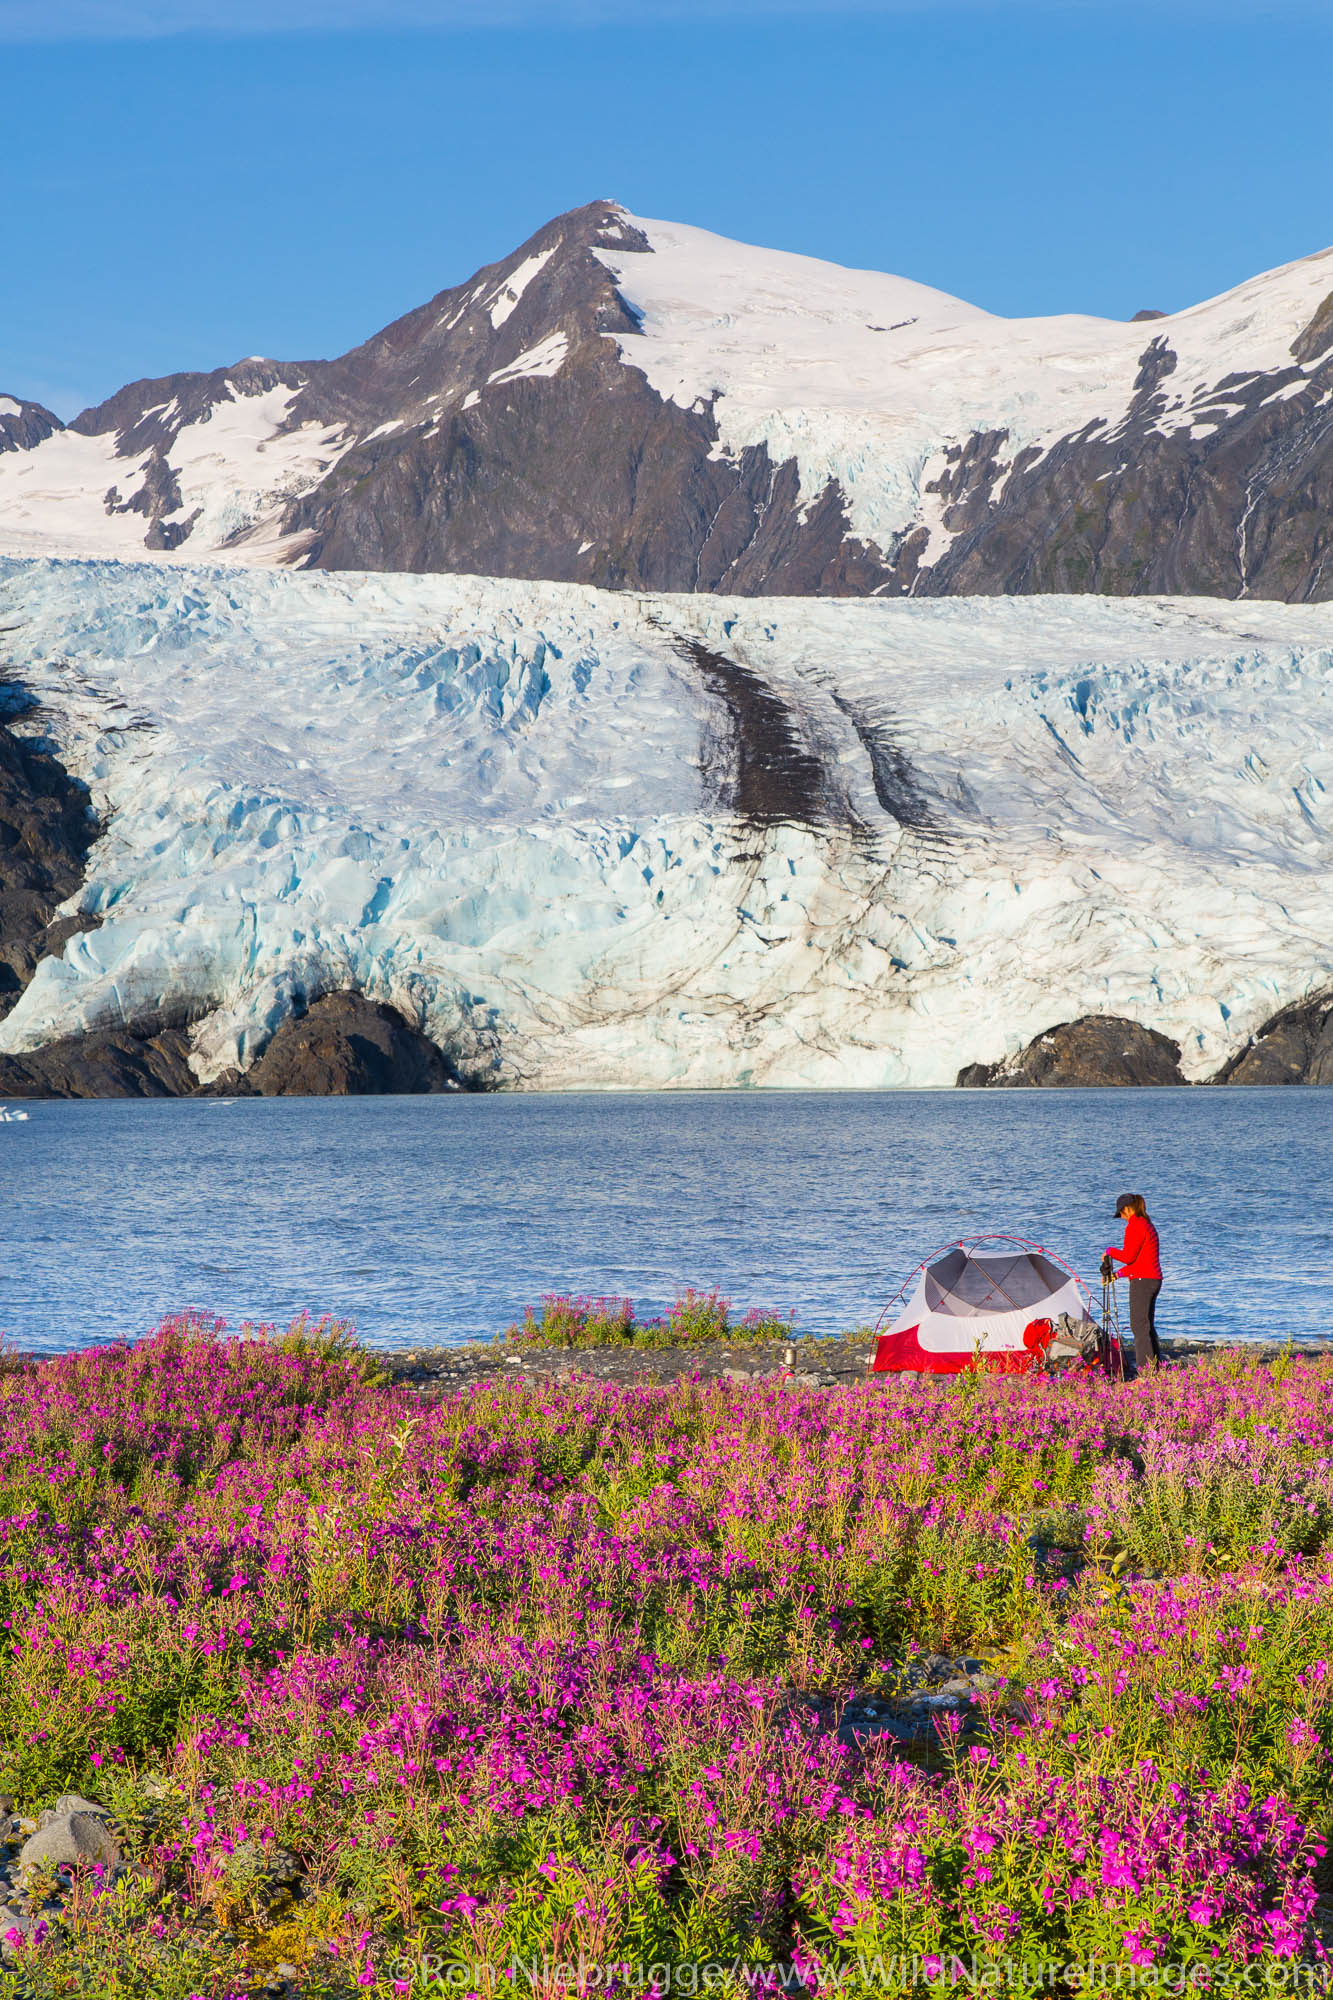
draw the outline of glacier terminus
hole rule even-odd
[[[37,704],[11,727],[48,742],[89,790],[100,830],[68,913],[87,924],[45,958],[0,1028],[0,1051],[12,1054],[141,1018],[189,1023],[191,1069],[202,1084],[253,1061],[283,1020],[325,994],[354,989],[401,1012],[474,1081],[517,1088],[938,1085],[1012,1052],[1051,1023],[1093,1013],[1144,1021],[1180,1042],[1183,1075],[1204,1080],[1277,1008],[1333,979],[1333,874],[1328,799],[1333,767],[1333,605],[1091,596],[787,599],[607,592],[579,584],[40,558],[0,561],[0,618],[10,670]]]

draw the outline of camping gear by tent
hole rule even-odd
[[[1089,1324],[1089,1297],[1079,1278],[1048,1250],[1018,1238],[989,1237],[962,1241],[948,1246],[920,1265],[882,1317],[893,1319],[878,1339],[871,1372],[958,1373],[975,1366],[1023,1372],[1048,1352],[1064,1314],[1073,1327]]]

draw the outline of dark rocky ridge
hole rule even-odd
[[[1245,1048],[1229,1059],[1214,1079],[1215,1083],[1243,1085],[1281,1085],[1288,1084],[1333,1085],[1333,993],[1325,993],[1281,1009],[1258,1030]]]
[[[0,453],[33,449],[48,437],[64,428],[59,418],[39,403],[5,395],[0,391]],[[6,410],[6,404],[18,406]]]
[[[218,404],[283,386],[295,393],[309,379],[310,365],[285,365],[254,357],[205,373],[179,373],[163,378],[147,378],[127,384],[103,403],[83,411],[66,428],[81,435],[94,436],[116,433],[116,455],[131,461],[149,457],[139,489],[124,495],[114,483],[102,498],[107,513],[142,513],[147,523],[143,546],[151,550],[173,550],[190,536],[196,515],[175,522],[166,518],[181,509],[181,493],[169,453],[181,430],[190,424],[209,420]]]
[[[1180,1086],[1186,1082],[1179,1068],[1180,1046],[1163,1035],[1121,1016],[1086,1016],[1052,1028],[1037,1036],[1016,1056],[989,1064],[971,1064],[958,1071],[957,1087],[1025,1088],[1032,1087],[1068,1088],[1118,1086]]]
[[[86,787],[73,778],[41,741],[18,733],[10,726],[16,714],[31,706],[20,692],[0,683],[0,1019],[13,1007],[43,956],[62,950],[69,935],[96,922],[90,918],[55,919],[56,907],[77,892],[84,878],[87,853],[98,831]]]
[[[204,373],[183,372],[160,378],[145,378],[125,385],[107,400],[80,413],[67,425],[70,431],[89,436],[117,433],[117,454],[129,458],[167,450],[185,426],[209,418],[219,402],[232,399],[233,387],[240,396],[252,396],[282,385],[296,391],[307,381],[311,370],[325,364],[280,364],[261,357],[250,357],[235,364]]]
[[[610,203],[598,202],[554,220],[508,258],[418,309],[339,361],[321,366],[293,405],[291,421],[343,422],[363,432],[393,422],[401,434],[369,438],[341,459],[323,482],[291,507],[283,529],[308,537],[304,559],[308,567],[462,572],[581,582],[609,588],[795,594],[863,594],[888,579],[884,559],[850,534],[844,496],[832,481],[812,508],[800,509],[796,462],[776,463],[762,446],[731,460],[713,455],[720,435],[711,407],[684,408],[663,399],[619,352],[638,335],[638,324],[595,251],[598,246],[650,250]],[[508,273],[541,257],[547,260],[497,328],[489,304]],[[558,371],[504,378],[504,371],[552,339],[566,343]]]
[[[1042,450],[1009,451],[1006,431],[979,434],[948,453],[948,470],[932,487],[946,503],[942,523],[955,537],[937,563],[920,568],[924,536],[910,535],[897,552],[895,581],[914,595],[1073,593],[1247,595],[1295,602],[1333,598],[1333,295],[1293,344],[1293,359],[1316,369],[1224,378],[1194,409],[1196,421],[1216,424],[1208,436],[1192,437],[1189,427],[1157,428],[1168,401],[1163,386],[1177,365],[1166,335],[1156,337],[1143,352],[1135,395],[1120,423],[1097,423]]]

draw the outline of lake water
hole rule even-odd
[[[872,1323],[918,1260],[953,1238],[1004,1231],[1040,1240],[1094,1281],[1102,1246],[1118,1238],[1110,1211],[1117,1191],[1143,1190],[1161,1232],[1167,1281],[1158,1313],[1165,1334],[1333,1336],[1333,1089],[1160,1091],[637,1094],[30,1104],[27,1123],[0,1124],[0,1187],[4,1204],[0,1329],[21,1348],[49,1351],[143,1333],[167,1313],[190,1306],[241,1320],[284,1321],[301,1307],[351,1318],[366,1341],[386,1345],[440,1344],[494,1334],[548,1290],[627,1294],[648,1311],[669,1305],[678,1284],[719,1285],[736,1304],[794,1309],[801,1330],[830,1332]]]

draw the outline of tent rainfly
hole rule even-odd
[[[1052,1326],[1064,1312],[1077,1322],[1087,1317],[1088,1299],[1078,1279],[1037,1246],[991,1241],[991,1248],[959,1242],[920,1266],[889,1329],[879,1337],[871,1372],[959,1373],[974,1365],[1023,1368],[1033,1354],[1044,1351]]]

